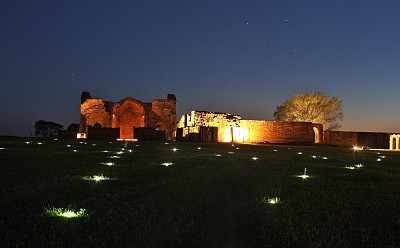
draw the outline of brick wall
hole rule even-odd
[[[273,121],[251,120],[240,120],[240,127],[248,129],[248,137],[247,141],[256,143],[260,142],[275,143],[298,143],[311,144],[315,143],[316,139],[316,134],[314,128],[318,129],[319,140],[322,140],[322,125],[318,124],[314,124],[309,122],[289,122]]]
[[[338,131],[324,131],[324,143],[328,145],[341,146],[363,146],[373,148],[389,149],[389,133],[360,132]]]
[[[179,123],[178,127],[182,128],[182,133],[183,137],[187,136],[192,133],[199,133],[201,130],[197,127],[213,127],[218,128],[217,135],[213,134],[213,138],[209,138],[213,140],[217,139],[218,142],[259,143],[263,142],[274,143],[305,143],[310,144],[322,142],[322,125],[308,122],[284,122],[276,121],[254,120],[241,120],[240,116],[227,113],[218,113],[202,111],[192,111],[190,115],[183,115]],[[200,137],[206,136],[203,132]]]

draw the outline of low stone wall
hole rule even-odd
[[[336,131],[325,131],[324,134],[324,144],[336,146],[356,146],[357,144],[357,132]]]
[[[336,131],[324,131],[324,143],[328,145],[343,146],[362,146],[371,148],[388,149],[389,147],[389,139],[390,135],[387,133],[363,132]]]
[[[89,126],[88,127],[88,132],[87,130],[88,135],[88,139],[102,139],[106,140],[106,139],[110,140],[114,140],[119,138],[120,133],[120,129],[118,128],[96,128]]]

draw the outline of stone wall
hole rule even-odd
[[[156,99],[152,101],[151,105],[151,109],[148,115],[147,126],[153,128],[157,130],[161,130],[166,131],[166,136],[168,140],[172,140],[176,134],[176,100],[175,95],[168,94],[167,99]]]
[[[360,132],[337,131],[324,131],[324,143],[328,145],[341,146],[361,146],[373,148],[388,149],[389,147],[389,133]]]
[[[87,131],[87,137],[91,139],[102,140],[108,139],[109,140],[114,140],[118,138],[119,138],[120,130],[119,128],[99,128],[88,126]]]
[[[178,127],[183,129],[183,137],[189,137],[189,133],[199,133],[200,136],[207,140],[218,140],[218,142],[225,142],[226,129],[232,127],[239,127],[239,123],[241,119],[241,116],[233,114],[228,113],[224,113],[203,111],[191,111],[191,114],[186,114],[182,116],[179,122]],[[219,129],[215,130],[216,129],[204,131],[200,134],[200,127],[215,127]],[[209,137],[205,134],[209,133]],[[201,138],[198,139],[201,140]]]
[[[182,137],[191,137],[190,134],[197,133],[199,137],[198,140],[205,141],[231,142],[242,143],[291,143],[312,144],[322,142],[322,125],[305,122],[283,122],[275,121],[253,120],[242,120],[240,116],[227,113],[218,113],[202,111],[192,111],[191,114],[183,115],[178,125],[182,130]],[[208,130],[203,128],[202,133],[200,127],[213,127],[218,129]]]
[[[252,143],[258,143],[262,142],[271,143],[291,143],[308,144],[321,143],[318,141],[322,141],[322,124],[315,124],[308,122],[291,122],[273,121],[251,120],[240,120],[240,127],[248,129],[248,137],[245,141]]]

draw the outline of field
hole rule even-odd
[[[349,148],[316,146],[253,145],[163,142],[141,142],[71,141],[27,139],[4,140],[0,141],[0,231],[0,243],[6,247],[209,247],[400,247],[400,152],[356,150]],[[67,218],[55,216],[54,209],[80,211],[82,216]],[[95,175],[105,177],[93,179]]]

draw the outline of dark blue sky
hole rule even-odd
[[[35,121],[41,119],[57,122],[66,126],[79,122],[80,93],[89,90],[93,96],[116,102],[128,96],[148,103],[155,98],[165,98],[168,93],[176,93],[178,116],[193,109],[237,113],[248,119],[263,119],[272,120],[275,107],[298,93],[320,91],[330,96],[336,96],[343,100],[344,120],[342,130],[400,132],[400,126],[400,48],[400,1],[344,0],[327,1],[321,0],[300,1],[270,0],[241,1],[235,0],[185,0],[179,1],[149,0],[64,0],[0,1],[0,80],[1,84],[0,103],[0,135],[30,135]]]

